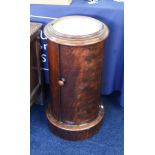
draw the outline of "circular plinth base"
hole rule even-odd
[[[52,132],[56,135],[64,139],[68,140],[72,140],[76,141],[77,140],[81,140],[86,139],[92,136],[96,133],[97,133],[100,127],[102,120],[102,119],[104,115],[104,111],[100,106],[100,109],[98,115],[96,119],[88,123],[83,124],[79,125],[71,125],[65,124],[56,120],[51,114],[51,112],[50,114],[47,107],[46,112],[46,113],[49,123],[49,127]]]

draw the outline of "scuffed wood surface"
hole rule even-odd
[[[31,36],[41,28],[42,24],[40,23],[31,22],[30,25],[30,36]]]

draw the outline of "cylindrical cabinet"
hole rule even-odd
[[[95,134],[98,130],[104,115],[104,111],[100,95],[101,83],[101,79],[103,58],[103,54],[104,40],[108,35],[109,31],[107,26],[103,23],[93,18],[85,16],[66,16],[53,21],[46,25],[44,29],[44,33],[48,39],[48,53],[49,67],[50,81],[51,99],[46,110],[46,114],[49,122],[49,127],[53,133],[65,139],[70,140],[79,140],[88,138]]]

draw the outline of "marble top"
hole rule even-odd
[[[40,23],[30,22],[30,36],[31,36],[37,31],[41,28],[42,24]]]

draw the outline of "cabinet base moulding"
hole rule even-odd
[[[46,115],[49,122],[49,128],[55,135],[67,140],[77,141],[78,140],[83,140],[91,137],[98,132],[99,129],[101,125],[103,117],[104,117],[104,111],[101,107],[98,114],[98,115],[95,120],[92,121],[87,123],[76,125],[71,125],[63,123],[58,121],[53,117],[49,111],[48,107],[46,110]]]

